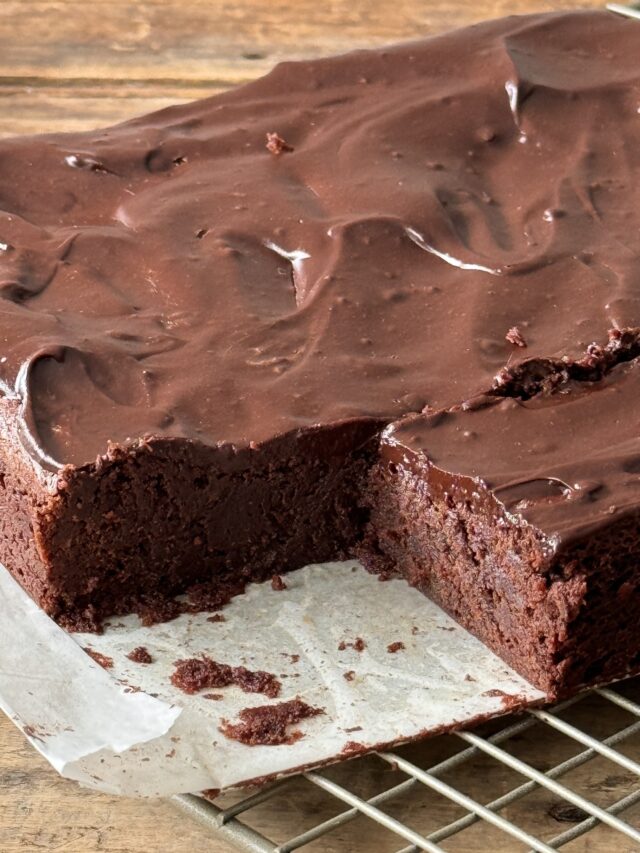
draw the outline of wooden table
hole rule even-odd
[[[601,5],[595,2],[544,2],[540,0],[431,0],[211,0],[156,0],[150,3],[121,0],[0,0],[0,134],[91,128],[176,102],[210,94],[259,75],[281,59],[308,57],[429,34],[443,29],[509,13]],[[216,853],[230,849],[178,815],[167,803],[131,801],[89,793],[58,777],[4,717],[0,717],[0,852],[47,851],[70,853],[184,853],[205,850]],[[313,821],[322,819],[324,806],[309,802],[307,794],[293,785],[276,810],[264,809],[260,819],[263,832],[277,826],[286,827],[313,807]],[[317,851],[388,850],[378,831],[355,821],[345,831],[310,848]],[[602,833],[569,848],[600,853],[612,851],[610,837]],[[619,775],[605,777],[624,791],[631,780]],[[496,853],[517,849],[506,839],[501,848],[497,840],[490,843]],[[417,748],[439,752],[440,740]],[[621,841],[616,851],[632,851],[632,843]],[[488,849],[479,836],[472,850]]]

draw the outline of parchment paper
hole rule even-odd
[[[209,613],[184,615],[171,622],[143,628],[135,616],[115,620],[102,635],[66,634],[33,603],[8,573],[0,566],[0,706],[59,773],[97,790],[127,795],[160,796],[211,789],[222,789],[342,758],[355,741],[362,750],[401,742],[544,700],[544,694],[530,685],[422,595],[400,580],[380,582],[356,563],[312,565],[284,577],[288,589],[276,592],[269,584],[251,586],[224,609],[225,622],[208,622]],[[175,660],[205,654],[220,662],[273,672],[283,683],[278,699],[245,693],[235,686],[216,691],[224,696],[220,701],[185,695],[169,682]],[[298,697],[326,713],[297,724],[305,736],[293,745],[247,746],[224,736],[219,729],[221,719],[235,720],[242,709]],[[147,648],[154,659],[151,665],[133,663],[125,656],[139,645]],[[82,650],[86,646],[113,659],[113,667],[106,671]],[[361,653],[348,645],[360,636],[367,646]],[[402,642],[406,648],[390,654],[388,644]]]

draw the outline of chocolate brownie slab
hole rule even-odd
[[[530,378],[526,396],[561,378],[566,363],[602,373],[610,330],[620,330],[632,353],[640,320],[638,243],[640,231],[639,23],[601,11],[502,19],[430,39],[311,62],[281,64],[269,75],[237,90],[97,131],[4,139],[0,148],[0,558],[47,611],[68,624],[97,625],[104,614],[130,610],[206,582],[227,590],[315,561],[349,554],[361,535],[365,520],[356,496],[375,455],[377,435],[386,424],[425,407],[445,408],[491,390],[523,396],[522,375]]]

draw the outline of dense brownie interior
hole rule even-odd
[[[55,496],[36,511],[41,523],[37,551],[21,548],[29,539],[28,520],[17,543],[15,536],[0,540],[0,560],[13,567],[21,581],[49,613],[71,627],[96,628],[104,615],[137,611],[163,613],[163,600],[189,590],[205,606],[225,591],[238,592],[247,580],[263,580],[313,562],[346,558],[363,522],[358,489],[373,458],[380,426],[376,421],[358,420],[284,436],[254,449],[214,448],[173,439],[145,443],[126,449],[114,448],[89,470],[68,468]],[[12,518],[12,530],[23,508],[7,487],[0,494],[4,519]],[[17,551],[22,562],[13,562]]]
[[[498,446],[488,432],[478,444],[478,465],[447,472],[454,491],[471,478],[489,476],[505,445],[550,428],[561,398],[592,399],[581,386],[601,379],[597,400],[615,393],[633,406],[632,380],[608,378],[640,353],[640,159],[638,23],[603,11],[507,18],[422,41],[303,63],[283,63],[267,76],[234,91],[97,131],[0,140],[0,558],[48,613],[66,624],[96,628],[107,613],[159,608],[175,594],[195,587],[203,605],[261,579],[317,561],[363,552],[371,562],[397,566],[536,682],[554,689],[633,665],[635,480],[629,471],[625,511],[602,512],[578,538],[564,528],[563,500],[551,501],[543,523],[511,508],[488,486],[482,500],[432,495],[431,437],[451,433],[428,418],[438,410],[441,424],[490,418],[507,434]],[[426,412],[429,440],[411,450],[416,468],[375,466],[383,428]],[[575,444],[613,494],[623,486],[603,464],[611,425],[600,418],[588,448],[581,431],[558,445],[570,465]],[[396,452],[410,428],[404,422],[383,435],[381,454]],[[612,639],[602,654],[589,620],[596,618]],[[603,490],[592,503],[573,503],[581,513],[601,505]]]

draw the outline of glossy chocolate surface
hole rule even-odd
[[[564,390],[522,401],[506,397],[472,411],[456,410],[428,417],[416,416],[386,431],[382,455],[397,464],[433,470],[432,480],[453,496],[481,499],[486,486],[497,499],[499,506],[533,524],[549,536],[570,539],[616,521],[622,513],[640,511],[640,433],[637,414],[640,397],[640,362],[636,360],[614,368],[602,381],[591,383],[570,383]]]
[[[246,446],[294,429],[370,415],[390,420],[425,407],[449,406],[490,388],[499,369],[536,357],[578,358],[590,343],[606,341],[609,329],[640,326],[640,23],[608,13],[589,12],[504,19],[423,41],[317,61],[281,64],[271,74],[238,90],[98,131],[0,141],[0,377],[5,396],[20,400],[23,442],[36,461],[47,468],[91,462],[111,441],[126,445],[147,434]]]

